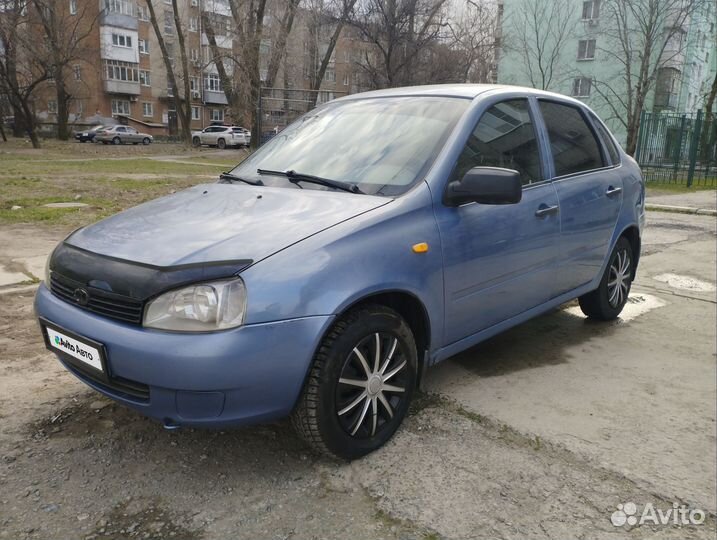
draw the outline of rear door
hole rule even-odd
[[[533,117],[535,112],[527,98],[517,98],[498,102],[487,109],[478,122],[459,157],[449,181],[459,179],[473,166],[490,166],[518,170],[523,184],[522,200],[518,204],[494,205],[472,203],[456,207],[437,205],[435,211],[440,232],[444,259],[445,343],[450,344],[508,319],[545,302],[554,295],[556,266],[558,261],[560,232],[557,194],[551,182],[546,179],[547,169],[543,168]]]
[[[596,133],[584,109],[577,105],[547,100],[539,100],[539,106],[550,143],[552,157],[551,170],[560,205],[561,235],[560,269],[558,276],[558,293],[564,293],[586,284],[593,280],[599,273],[606,257],[622,203],[622,180]]]

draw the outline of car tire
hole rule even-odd
[[[201,146],[201,141],[199,137],[193,137],[192,141],[192,145],[196,148]]]
[[[226,148],[226,143],[225,139],[221,138],[217,140],[217,147],[222,150]]]
[[[353,310],[340,318],[324,338],[317,351],[299,400],[292,414],[292,422],[297,433],[315,449],[322,453],[347,460],[359,458],[379,448],[393,436],[406,414],[416,385],[418,369],[417,353],[414,337],[409,326],[398,313],[382,305],[371,305]]]
[[[121,144],[121,141],[119,137],[114,137],[112,140],[112,144],[117,145]]]
[[[632,247],[630,243],[625,237],[621,237],[616,244],[611,254],[607,266],[597,289],[578,298],[581,310],[589,318],[606,321],[612,320],[618,317],[627,301],[633,279],[634,263]]]
[[[146,138],[143,138],[142,143],[144,145],[149,145],[151,142],[149,138],[148,137],[144,137]]]

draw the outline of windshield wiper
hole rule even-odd
[[[278,171],[262,169],[257,169],[257,174],[266,175],[285,176],[291,183],[305,182],[312,183],[345,191],[356,194],[364,194],[355,183],[353,184],[302,173],[298,173],[292,170],[286,171]]]
[[[265,184],[260,180],[255,181],[243,178],[233,174],[226,172],[220,174],[219,178],[222,180],[228,181],[229,183],[237,181],[256,186],[261,186]]]

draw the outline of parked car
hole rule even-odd
[[[248,147],[251,142],[251,134],[249,130],[239,126],[228,126],[212,125],[200,131],[192,132],[192,140],[193,146],[198,147],[204,145],[215,146],[221,149],[228,147]]]
[[[485,85],[445,85],[384,90],[348,96],[322,105],[292,124],[214,184],[200,185],[136,207],[72,233],[53,252],[34,303],[47,346],[74,375],[99,392],[163,423],[166,428],[234,426],[291,416],[298,432],[316,449],[347,459],[359,457],[383,445],[400,426],[425,369],[494,335],[576,298],[588,318],[614,320],[625,306],[638,263],[645,216],[643,176],[636,162],[622,151],[606,127],[584,103],[557,94],[516,87]]]
[[[98,131],[105,129],[105,126],[99,125],[86,130],[81,131],[77,131],[73,134],[75,139],[82,143],[89,142],[94,142],[95,137]]]
[[[148,134],[140,132],[131,127],[122,125],[116,125],[114,126],[106,126],[96,132],[95,141],[105,144],[141,144],[148,145],[153,142],[153,137]]]

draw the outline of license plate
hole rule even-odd
[[[53,351],[61,353],[66,357],[75,361],[74,363],[84,365],[104,374],[105,370],[104,365],[103,346],[98,343],[70,332],[66,330],[51,326],[43,322],[43,330],[45,334],[47,348]]]

